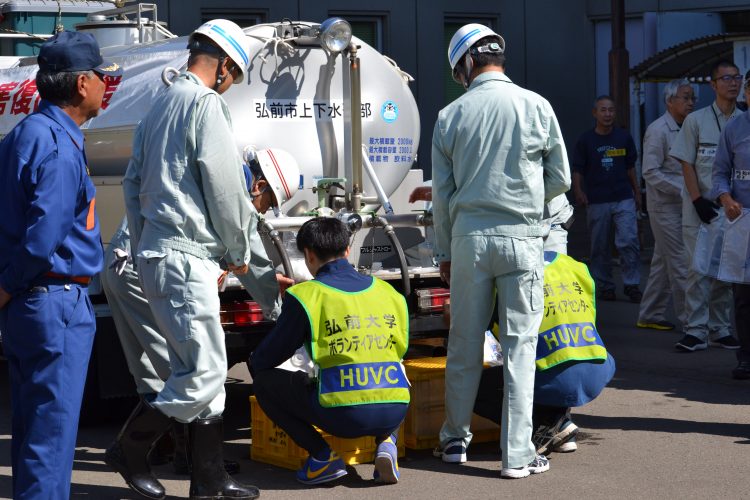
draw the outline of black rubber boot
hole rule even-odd
[[[173,461],[173,458],[175,454],[175,448],[174,439],[171,432],[168,431],[163,434],[160,439],[158,439],[148,457],[148,462],[150,466],[157,466],[166,464]],[[173,425],[177,425],[174,422]]]
[[[224,468],[223,457],[223,417],[214,417],[206,419],[197,419],[189,424],[189,436],[192,464],[191,481],[189,499],[195,500],[256,499],[260,494],[258,488],[236,482],[227,473]]]
[[[175,451],[173,461],[174,472],[179,475],[189,475],[191,472],[191,466],[190,462],[187,425],[174,422],[172,430],[172,434],[175,445]],[[227,473],[231,475],[237,474],[240,470],[240,466],[239,462],[224,459],[224,467]]]
[[[171,419],[141,399],[115,440],[106,451],[104,461],[124,478],[129,487],[145,497],[162,500],[165,496],[165,489],[152,473],[148,461],[148,455],[157,441],[170,426]]]

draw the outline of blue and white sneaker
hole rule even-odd
[[[501,470],[501,478],[513,479],[524,478],[532,474],[537,474],[545,472],[549,470],[549,460],[544,455],[538,454],[529,464],[523,467],[513,468],[507,468],[503,467]]]
[[[463,463],[467,461],[466,445],[463,439],[452,439],[445,444],[445,446],[439,446],[433,450],[433,455],[438,458],[441,458],[443,462],[450,463]]]
[[[330,451],[328,460],[322,461],[316,459],[312,456],[309,456],[301,469],[296,472],[296,479],[300,482],[307,485],[315,485],[333,481],[347,474],[346,468],[343,461],[334,451]]]
[[[557,446],[553,450],[554,452],[563,453],[569,453],[577,451],[578,448],[576,440],[576,436],[574,436],[567,441]]]
[[[388,484],[396,484],[400,478],[400,474],[397,457],[398,453],[396,445],[396,441],[392,435],[377,446],[375,462],[375,469],[373,474],[374,482]]]

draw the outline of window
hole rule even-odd
[[[269,15],[267,10],[261,9],[216,8],[205,8],[201,10],[201,23],[220,18],[229,20],[234,22],[243,28],[267,22]]]
[[[358,13],[354,13],[337,11],[332,11],[328,13],[332,17],[339,17],[343,18],[349,22],[352,28],[352,34],[382,53],[386,48],[384,43],[383,28],[386,16],[384,15],[363,15]]]

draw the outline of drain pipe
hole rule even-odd
[[[411,293],[409,272],[405,254],[393,227],[384,217],[378,216],[374,216],[371,220],[373,227],[381,227],[383,229],[395,248],[399,258],[402,277],[403,294],[405,297],[409,297]]]
[[[362,146],[361,97],[360,62],[358,55],[358,48],[356,44],[352,43],[348,46],[350,78],[351,132],[351,157],[352,177],[351,210],[355,213],[360,212],[363,189],[362,174],[362,163],[361,156],[356,149]]]

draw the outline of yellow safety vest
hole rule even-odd
[[[544,311],[537,344],[536,364],[537,370],[545,370],[565,362],[579,360],[607,360],[607,352],[596,328],[596,312],[594,296],[594,283],[586,266],[564,254],[557,254],[552,261],[546,264],[544,272]]]
[[[388,284],[380,279],[374,278],[371,286],[359,292],[345,292],[313,280],[292,286],[286,291],[299,301],[307,313],[311,328],[311,358],[318,368],[318,395],[321,406],[330,407],[380,403],[408,403],[410,399],[408,382],[401,363],[408,347],[408,311],[405,299]]]

